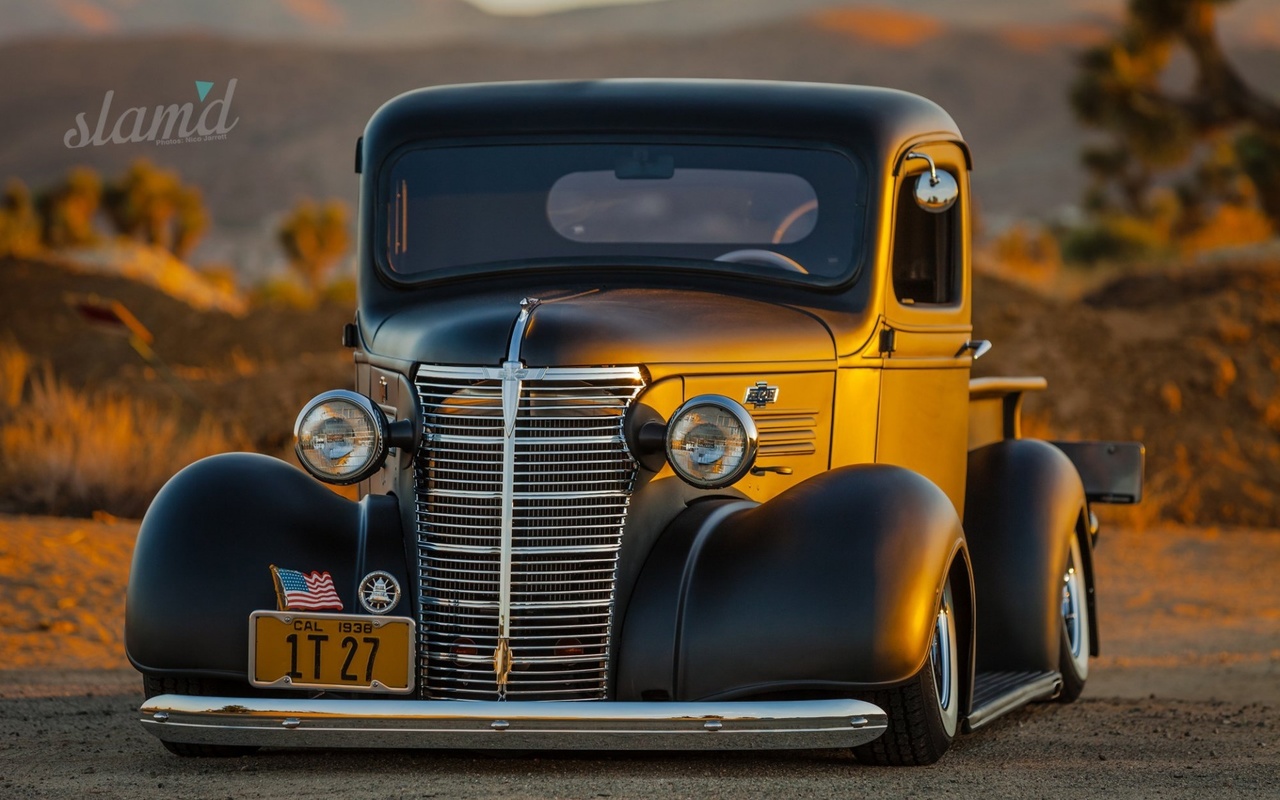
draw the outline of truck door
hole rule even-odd
[[[920,208],[915,199],[916,179],[931,168],[925,159],[903,159],[895,187],[892,215],[891,276],[885,283],[885,332],[880,340],[883,356],[876,461],[907,467],[926,476],[946,492],[962,517],[967,458],[968,394],[971,354],[966,348],[971,332],[968,176],[964,154],[953,144],[938,144],[911,149],[933,159],[937,170],[950,172],[960,187],[959,199],[947,210],[937,214]]]

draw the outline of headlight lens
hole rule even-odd
[[[668,460],[677,474],[690,484],[703,488],[719,488],[730,485],[745,476],[754,463],[757,446],[757,432],[753,421],[744,407],[727,397],[716,395],[703,395],[691,399],[679,408],[672,417],[667,429],[666,450]]]
[[[303,467],[317,479],[334,484],[351,484],[365,479],[381,468],[387,453],[387,421],[382,411],[365,396],[345,390],[335,390],[318,396],[308,403],[297,419],[294,430],[296,453]]]

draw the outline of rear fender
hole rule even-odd
[[[949,569],[962,576],[961,602],[971,607],[964,537],[952,503],[939,488],[915,472],[887,465],[860,465],[837,469],[810,479],[762,505],[729,499],[699,501],[675,519],[655,544],[632,592],[619,640],[617,699],[703,700],[798,692],[851,692],[901,683],[916,674],[925,662],[942,588]]]
[[[1061,587],[1070,536],[1080,536],[1083,559],[1091,564],[1090,536],[1080,532],[1086,501],[1082,482],[1070,459],[1053,445],[1035,439],[1004,440],[973,451],[969,455],[964,527],[972,561],[977,613],[977,667],[979,671],[1037,671],[1058,669],[1061,634]],[[1088,586],[1088,596],[1093,597],[1092,584]]]
[[[357,582],[370,570],[385,570],[395,576],[405,590],[392,614],[406,615],[412,607],[397,505],[393,496],[369,495],[358,503],[346,500],[282,461],[259,455],[239,453],[211,457],[193,464],[174,476],[155,498],[142,523],[134,551],[126,604],[126,651],[135,668],[149,674],[246,678],[248,657],[248,618],[251,611],[277,608],[270,566],[331,572],[346,613],[364,613],[356,597]]]

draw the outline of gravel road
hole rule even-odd
[[[956,743],[940,764],[928,768],[890,769],[860,767],[845,753],[502,755],[477,753],[272,751],[235,760],[188,760],[171,756],[136,723],[139,676],[123,666],[118,646],[120,596],[134,524],[0,517],[0,642],[11,669],[0,669],[0,797],[105,797],[280,798],[332,794],[348,797],[849,797],[973,796],[994,797],[1280,797],[1280,532],[1200,530],[1105,531],[1098,561],[1105,655],[1096,661],[1084,697],[1074,705],[1044,704],[1023,709]],[[82,583],[96,600],[92,611],[56,599]],[[87,546],[104,557],[67,563],[62,554]],[[59,565],[71,573],[60,589],[49,587],[48,571]]]

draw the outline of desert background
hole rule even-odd
[[[489,80],[668,76],[759,78],[887,85],[929,96],[953,114],[973,151],[976,213],[975,336],[995,343],[974,374],[1046,375],[1050,391],[1027,398],[1023,434],[1044,438],[1141,439],[1147,446],[1146,499],[1136,507],[1104,508],[1098,559],[1103,650],[1079,705],[1030,709],[965,740],[936,768],[885,785],[892,794],[957,791],[944,769],[1000,796],[1054,795],[1091,785],[1134,796],[1275,795],[1280,687],[1280,115],[1280,9],[1273,0],[1238,0],[1214,6],[1212,38],[1263,114],[1195,121],[1204,78],[1183,39],[1132,50],[1134,18],[1125,0],[792,0],[667,0],[569,8],[436,0],[361,3],[356,0],[0,0],[0,502],[0,790],[13,796],[125,795],[161,782],[195,796],[316,789],[324,761],[298,757],[271,766],[272,788],[242,782],[241,766],[216,769],[215,784],[134,729],[141,684],[122,654],[123,596],[137,523],[162,482],[190,461],[218,451],[252,449],[292,461],[291,424],[304,402],[321,390],[350,386],[354,369],[339,336],[354,312],[354,144],[370,114],[389,97],[420,86]],[[475,758],[404,762],[386,755],[362,790],[398,795],[424,769],[443,795],[481,794],[510,781],[516,796],[776,793],[835,794],[849,765],[764,759],[761,774],[735,760],[624,761],[616,783],[600,783],[594,761],[546,759],[530,768]],[[196,80],[220,97],[234,78],[233,127],[220,141],[66,147],[77,113],[94,120],[108,90],[115,109],[197,101]],[[1135,104],[1162,98],[1188,116],[1134,120],[1119,99]],[[336,762],[342,772],[366,769],[356,757]],[[1023,776],[999,778],[996,763]]]

